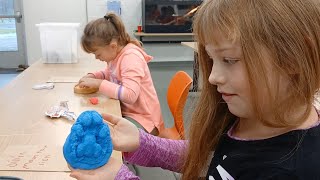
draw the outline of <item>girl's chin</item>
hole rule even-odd
[[[236,116],[239,117],[244,117],[245,115],[244,116],[244,111],[243,107],[241,108],[238,107],[233,104],[229,104],[228,102],[228,108],[230,112],[231,113]]]

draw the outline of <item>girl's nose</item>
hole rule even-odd
[[[215,68],[215,66],[213,66],[209,77],[209,82],[214,85],[220,85],[225,83],[226,82],[226,78],[223,70],[222,67],[218,68]]]

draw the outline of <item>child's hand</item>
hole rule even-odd
[[[81,78],[80,78],[79,82],[80,84],[80,80],[84,78],[91,78],[96,79],[94,75],[95,74],[90,73],[86,75]]]
[[[70,176],[78,180],[111,180],[115,179],[116,176],[122,165],[122,164],[121,160],[114,159],[113,157],[110,157],[108,163],[101,167],[96,169],[90,170],[84,170],[74,169],[69,166],[71,172]]]
[[[137,127],[134,124],[127,120],[121,117],[115,116],[108,114],[102,114],[103,119],[110,123],[108,123],[110,129],[110,133],[113,145],[114,150],[125,152],[132,152],[138,149],[139,145],[140,145],[139,138],[139,131]]]
[[[82,87],[98,88],[99,88],[102,81],[101,79],[89,78],[81,78],[79,81],[78,85],[80,86],[78,87],[84,88]]]
[[[82,77],[83,78],[95,78],[95,75],[91,73],[88,74]]]

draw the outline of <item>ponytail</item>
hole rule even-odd
[[[84,30],[84,33],[81,39],[81,44],[84,50],[85,51],[89,53],[94,52],[94,47],[99,46],[104,46],[110,44],[113,39],[116,39],[119,44],[125,47],[128,43],[132,43],[141,48],[142,48],[142,43],[136,39],[131,38],[128,33],[127,33],[124,25],[120,17],[113,13],[108,13],[102,18],[100,18],[87,24]]]
[[[131,38],[129,34],[128,34],[122,21],[120,17],[113,13],[109,13],[104,16],[104,17],[106,20],[112,23],[118,33],[119,37],[118,41],[120,44],[125,46],[126,45],[129,43],[135,44],[137,46],[141,48],[142,48],[142,46],[141,42],[136,39]]]

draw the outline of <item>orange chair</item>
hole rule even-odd
[[[170,128],[166,128],[161,131],[159,135],[159,137],[161,137],[171,139],[184,139],[184,129],[183,112],[189,91],[190,86],[192,82],[192,79],[186,72],[182,71],[178,71],[173,77],[170,82],[167,93],[167,102],[174,119],[174,126]]]

